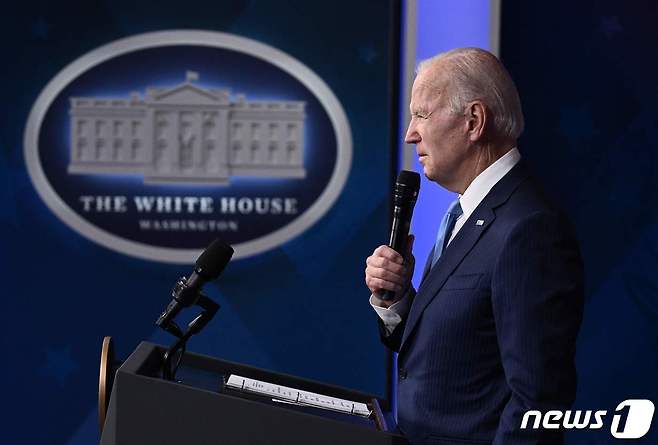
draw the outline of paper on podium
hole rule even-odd
[[[225,385],[230,388],[255,393],[273,398],[273,400],[302,405],[306,405],[366,417],[370,416],[371,412],[366,404],[328,396],[261,381],[235,375],[230,375]]]

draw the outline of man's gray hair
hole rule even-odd
[[[468,102],[480,99],[491,112],[495,134],[500,137],[517,139],[523,131],[524,121],[520,99],[517,89],[508,72],[496,56],[480,48],[458,48],[440,54],[420,62],[417,69],[418,74],[427,69],[435,67],[440,63],[443,69],[448,71],[449,87],[449,103],[451,111],[455,113],[463,113]]]

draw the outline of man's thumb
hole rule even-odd
[[[413,234],[409,234],[408,237],[407,242],[405,259],[409,259],[411,255],[415,237]]]

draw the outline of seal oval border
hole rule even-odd
[[[158,247],[125,239],[97,227],[84,219],[71,209],[52,188],[40,164],[38,148],[38,137],[45,114],[59,93],[72,81],[89,69],[115,57],[138,50],[168,46],[204,46],[235,50],[263,60],[290,74],[313,93],[327,112],[337,138],[337,153],[336,162],[329,182],[318,198],[309,208],[290,223],[262,237],[234,245],[235,253],[234,258],[243,258],[263,252],[278,246],[301,234],[326,214],[338,197],[346,182],[352,159],[352,134],[346,115],[338,99],[322,79],[298,60],[278,49],[251,39],[221,32],[194,30],[168,30],[141,34],[113,41],[80,57],[60,71],[46,86],[40,94],[29,115],[24,135],[24,153],[29,175],[40,197],[56,216],[79,233],[92,241],[117,252],[147,260],[178,264],[193,263],[202,249],[181,249]]]

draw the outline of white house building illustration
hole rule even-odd
[[[188,72],[186,82],[170,88],[148,88],[144,97],[136,92],[126,99],[82,97],[70,97],[71,141],[71,154],[68,173],[118,174],[131,173],[143,174],[147,183],[227,183],[231,176],[303,178],[305,174],[304,163],[304,139],[305,101],[247,101],[241,93],[232,100],[228,89],[205,89],[193,84],[199,78],[196,73]]]

